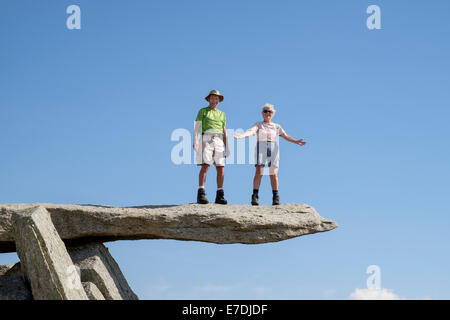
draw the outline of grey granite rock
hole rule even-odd
[[[33,299],[30,288],[25,283],[20,275],[10,274],[0,275],[0,300],[31,300]]]
[[[14,264],[8,264],[4,265],[0,265],[0,276],[5,274],[9,272],[8,271],[14,267]]]
[[[92,243],[74,247],[69,247],[68,250],[75,265],[79,267],[81,272],[81,282],[91,282],[99,289],[105,300],[136,300],[138,299],[128,284],[117,263],[110,254],[108,249],[101,243]]]
[[[18,263],[5,265],[0,265],[0,275],[16,275],[20,276],[23,280],[25,282],[29,284],[29,280],[22,268],[22,266],[20,262],[16,262]]]
[[[321,217],[312,206],[304,204],[284,204],[275,206],[227,205],[211,204],[204,205],[194,204],[132,207],[122,207],[63,204],[0,204],[0,252],[15,252],[14,233],[12,228],[11,219],[13,212],[39,205],[46,208],[50,212],[52,220],[61,238],[68,244],[98,241],[102,242],[120,240],[149,239],[168,239],[201,241],[222,244],[240,243],[247,244],[255,244],[279,241],[314,233],[328,231],[337,227],[337,223]]]
[[[94,284],[91,282],[82,282],[83,287],[90,301],[91,300],[105,300],[104,296],[102,294],[95,284]]]
[[[18,255],[21,261],[21,265],[24,273],[28,276],[31,286],[33,298],[37,300],[87,300],[87,296],[83,288],[79,277],[74,270],[74,266],[63,242],[59,236],[51,220],[50,215],[44,207],[32,207],[22,210],[13,211],[11,218]]]

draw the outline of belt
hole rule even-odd
[[[221,137],[224,135],[221,133],[216,133],[204,132],[206,133],[202,133],[202,135],[206,135],[213,136]]]

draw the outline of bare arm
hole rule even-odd
[[[197,151],[198,145],[198,140],[197,142],[198,134],[201,133],[202,127],[202,121],[195,121],[194,135],[193,140],[194,138],[194,142],[193,147],[195,151]]]
[[[284,134],[279,135],[281,136],[281,137],[288,141],[299,145],[302,146],[306,144],[306,142],[301,139],[297,140],[288,135],[284,133]]]
[[[223,140],[225,147],[225,152],[227,158],[230,154],[228,146],[227,135],[226,128],[227,127],[223,126]]]
[[[255,135],[257,131],[257,127],[255,126],[253,126],[253,127],[246,131],[245,133],[241,134],[236,134],[235,133],[234,138],[239,139],[244,138]]]

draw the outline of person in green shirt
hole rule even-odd
[[[215,203],[220,204],[227,204],[227,200],[224,197],[224,192],[223,187],[225,159],[230,153],[228,147],[226,131],[226,118],[225,113],[217,108],[218,104],[223,101],[224,98],[218,90],[212,90],[205,99],[209,102],[209,106],[200,109],[195,120],[194,139],[193,147],[196,152],[196,162],[201,168],[199,175],[199,186],[197,196],[197,203],[201,204],[205,204],[209,203],[206,194],[204,186],[205,185],[206,177],[211,161],[213,161],[217,172],[217,189]],[[201,133],[201,137],[198,141],[197,137]]]

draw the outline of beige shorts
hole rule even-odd
[[[213,161],[216,166],[225,166],[225,146],[223,140],[223,135],[219,134],[212,134],[204,133],[201,138],[199,145],[199,151],[201,152],[196,152],[196,165],[209,164]]]
[[[279,168],[279,147],[277,142],[271,141],[257,141],[255,149],[255,166],[268,164],[268,167],[272,167]]]

